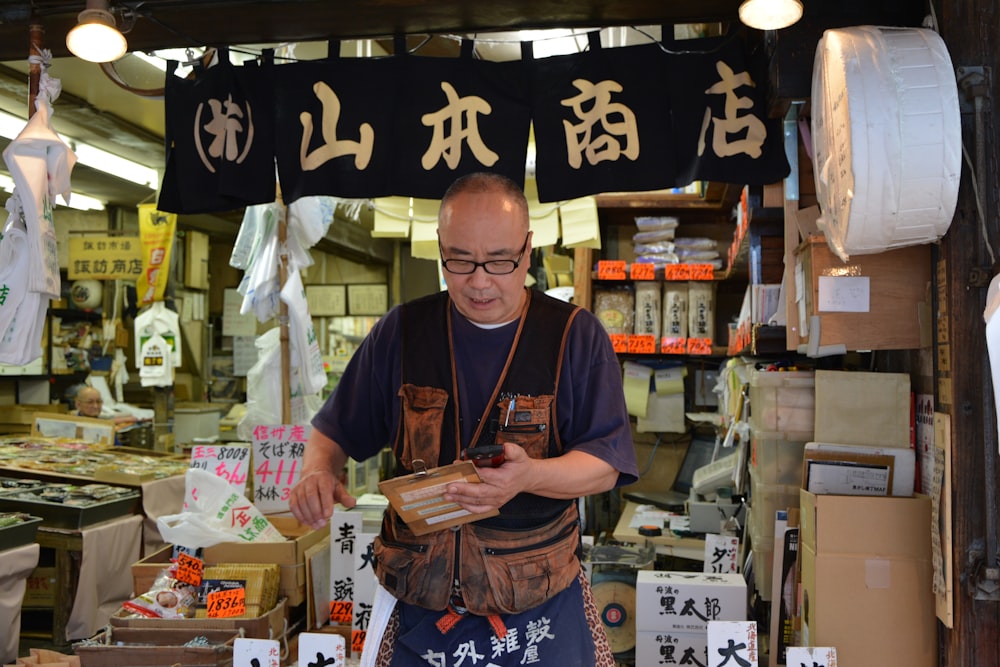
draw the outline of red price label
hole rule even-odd
[[[688,354],[710,355],[712,352],[712,339],[708,338],[688,338]]]
[[[689,280],[690,278],[689,264],[669,264],[665,266],[665,280]]]
[[[210,618],[228,618],[242,616],[246,614],[245,593],[245,588],[235,588],[209,593],[207,597],[207,616]]]
[[[352,655],[360,655],[364,646],[366,635],[366,631],[362,630],[352,630],[351,637],[351,651]]]
[[[626,277],[626,262],[623,260],[599,260],[597,267],[598,280],[624,280]]]
[[[633,280],[655,280],[655,265],[650,263],[643,263],[637,262],[630,265],[630,278]]]
[[[661,339],[661,353],[666,354],[687,354],[687,338],[671,337],[665,337]]]
[[[628,352],[634,354],[653,354],[656,352],[655,345],[655,336],[648,334],[637,334],[628,337]]]
[[[177,560],[177,566],[176,579],[181,582],[194,586],[200,586],[202,582],[203,570],[204,564],[202,560],[185,553],[179,553]]]
[[[343,625],[349,625],[352,623],[353,603],[350,601],[330,601],[330,622],[334,624]]]
[[[686,266],[689,266],[690,280],[714,280],[714,267],[710,264],[691,264]]]
[[[628,353],[628,334],[609,334],[613,348],[616,353]]]

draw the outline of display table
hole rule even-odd
[[[631,526],[632,521],[639,504],[627,500],[622,513],[613,532],[613,537],[616,541],[640,544],[647,541],[654,545],[657,553],[691,560],[704,561],[705,539],[689,537],[680,537],[665,533],[659,536],[648,536],[640,535],[637,528]]]
[[[38,529],[36,540],[38,546],[53,549],[55,554],[56,581],[53,608],[52,641],[56,644],[63,645],[73,640],[90,637],[106,624],[109,617],[127,600],[131,598],[132,587],[131,564],[139,560],[143,519],[142,515],[128,515],[75,530],[42,526]]]
[[[25,593],[27,579],[38,563],[40,548],[37,542],[10,549],[0,551],[0,628],[5,630],[0,632],[0,664],[13,664],[18,656],[22,601]]]

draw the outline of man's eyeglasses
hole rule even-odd
[[[527,246],[528,235],[526,235],[523,245],[516,259],[512,260],[490,260],[482,262],[460,259],[445,259],[439,242],[439,251],[444,269],[452,274],[467,275],[474,273],[477,267],[482,267],[485,272],[492,275],[505,275],[514,272],[519,265]]]

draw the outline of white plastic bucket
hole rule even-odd
[[[861,26],[825,31],[816,50],[812,87],[812,125],[814,173],[821,212],[820,224],[831,248],[844,262],[853,254],[871,254],[901,247],[938,241],[947,231],[955,211],[961,173],[961,127],[956,78],[948,51],[938,33],[928,29]]]

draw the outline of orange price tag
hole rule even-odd
[[[177,560],[177,566],[176,579],[181,582],[194,586],[200,586],[202,582],[203,570],[204,564],[202,560],[185,553],[179,553]]]
[[[655,336],[648,334],[636,334],[628,337],[628,352],[634,354],[652,354],[656,352],[655,345]]]
[[[206,600],[207,606],[207,616],[210,618],[225,618],[241,616],[246,614],[245,593],[245,588],[233,588],[209,593]]]
[[[628,334],[609,334],[613,348],[616,353],[628,353]]]
[[[351,651],[352,655],[360,655],[363,650],[366,636],[366,631],[362,630],[352,630],[351,635]]]
[[[689,280],[690,278],[689,264],[669,264],[665,266],[665,280]]]
[[[663,337],[661,340],[661,353],[666,354],[687,354],[687,338],[671,337]]]
[[[708,338],[688,338],[688,354],[695,354],[708,355],[712,353],[712,339]]]
[[[710,280],[714,279],[714,267],[710,264],[689,264],[690,278],[692,280]]]
[[[655,265],[650,263],[635,262],[630,265],[630,278],[633,280],[655,280]]]
[[[598,280],[624,280],[626,277],[626,262],[623,260],[599,260],[597,267]]]
[[[353,602],[349,601],[330,601],[330,622],[335,624],[350,625],[352,622]]]

